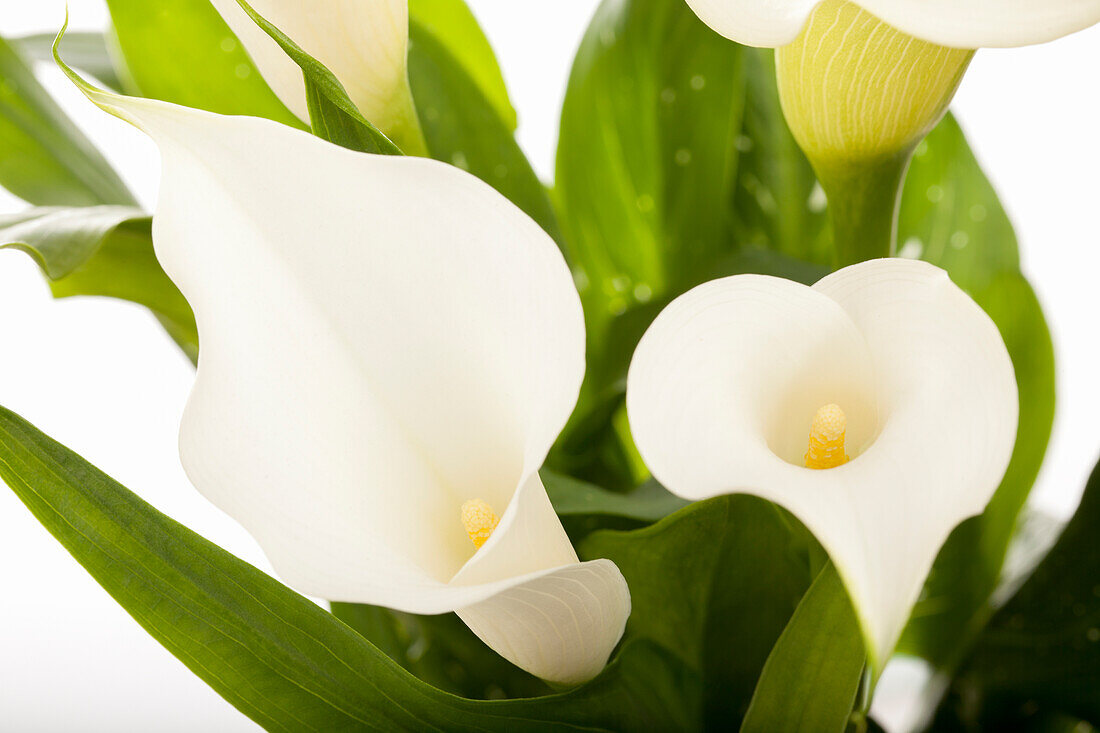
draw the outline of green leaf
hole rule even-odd
[[[742,733],[803,730],[844,732],[848,724],[864,667],[865,657],[860,626],[840,577],[830,562],[820,573],[798,606],[767,660],[741,728]]]
[[[557,241],[562,241],[558,223],[547,193],[514,139],[512,129],[500,115],[498,108],[446,42],[450,38],[435,36],[436,25],[424,25],[415,14],[410,21],[410,40],[407,72],[430,157],[467,170],[493,187],[523,210]]]
[[[402,154],[400,149],[368,121],[362,115],[348,96],[342,84],[330,70],[303,50],[289,37],[261,16],[244,1],[240,0],[240,5],[253,21],[273,39],[302,70],[304,75],[307,102],[314,134],[326,140],[353,150],[378,154]]]
[[[643,640],[625,644],[611,665],[595,680],[570,692],[527,700],[477,702],[447,694],[416,679],[333,615],[160,513],[95,468],[12,413],[0,407],[0,476],[34,515],[140,625],[218,693],[257,723],[272,731],[413,730],[551,731],[569,727],[591,730],[682,730],[688,728],[679,707],[685,683],[669,653]]]
[[[1011,600],[993,616],[955,676],[951,690],[937,716],[937,730],[1015,730],[1046,727],[1050,730],[1092,730],[1068,725],[1054,727],[1054,721],[1100,723],[1100,546],[1095,538],[1100,521],[1100,465],[1089,480],[1078,510],[1049,554]]]
[[[123,85],[114,64],[105,34],[97,32],[68,32],[65,38],[65,55],[72,66],[85,71],[113,90],[122,91]],[[52,48],[56,34],[38,34],[12,39],[12,44],[17,46],[27,58],[40,62],[53,63]]]
[[[655,522],[686,506],[689,502],[671,493],[653,479],[627,493],[611,492],[589,483],[544,469],[540,474],[555,511],[559,516],[588,515],[607,515],[647,522]]]
[[[489,43],[472,12],[463,0],[410,0],[408,9],[411,20],[439,42],[454,58],[492,106],[509,131],[514,131],[517,123],[516,112],[512,106],[498,62]]]
[[[106,161],[53,100],[35,78],[30,68],[15,47],[0,37],[0,184],[17,196],[35,205],[56,205],[135,204],[131,194]]]
[[[590,535],[579,546],[582,557],[609,557],[616,563],[630,584],[633,610],[627,625],[627,640],[651,640],[677,658],[690,676],[690,688],[681,704],[688,707],[692,728],[728,729],[745,713],[764,662],[811,580],[807,559],[800,549],[785,515],[765,500],[743,495],[717,498],[692,505],[647,528],[626,532],[604,530]]]
[[[708,29],[684,3],[673,0],[604,0],[583,39],[572,70],[562,110],[555,193],[561,209],[570,259],[583,275],[581,291],[587,311],[591,343],[599,344],[612,317],[635,304],[664,299],[694,284],[711,271],[715,257],[735,250],[729,212],[736,184],[737,149],[744,99],[744,50]]]
[[[1014,364],[1019,391],[1020,415],[1016,446],[1005,477],[984,514],[959,525],[940,553],[899,650],[924,656],[938,666],[950,667],[988,616],[989,599],[997,585],[1017,519],[1041,465],[1052,426],[1055,396],[1053,348],[1037,297],[1020,272],[1015,234],[995,193],[976,162],[957,123],[949,115],[918,148],[904,190],[899,228],[902,255],[919,256],[948,270],[953,280],[976,300],[997,324]]]
[[[746,72],[746,98],[743,125],[736,143],[739,152],[738,173],[733,205],[733,239],[745,247],[770,251],[822,267],[831,267],[833,260],[831,232],[827,222],[825,194],[818,183],[814,171],[789,130],[780,105],[775,79],[774,51],[770,49],[744,49]]]
[[[150,219],[138,208],[119,206],[95,206],[91,207],[37,207],[12,215],[0,216],[0,247],[14,247],[24,251],[36,260],[49,281],[53,296],[93,295],[106,296],[133,301],[150,309],[193,362],[197,359],[198,337],[193,314],[186,300],[160,267],[153,250]]]
[[[490,649],[453,613],[430,616],[421,616],[363,604],[332,603],[333,614],[381,649],[393,660],[425,682],[448,692],[475,699],[493,699],[531,697],[549,694],[550,690],[546,683],[513,665]]]
[[[121,73],[130,90],[147,97],[224,114],[264,117],[299,128],[304,126],[281,102],[263,79],[243,47],[208,0],[107,0],[121,61],[125,67]]]

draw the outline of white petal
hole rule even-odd
[[[1100,22],[1100,4],[1095,0],[859,0],[860,5],[889,24],[913,36],[945,46],[960,48],[1017,47],[1047,42],[1086,28]]]
[[[905,0],[855,0],[857,4],[891,25],[910,35],[945,46],[960,48],[1004,47],[1022,46],[1049,41],[1083,29],[1100,22],[1100,5],[1094,0]],[[688,0],[688,4],[707,25],[729,39],[751,46],[778,47],[791,42],[800,33],[811,13],[821,0]]]
[[[687,0],[688,4],[705,24],[718,33],[741,44],[762,47],[778,47],[791,42],[798,36],[819,0]]]
[[[627,402],[634,438],[655,476],[675,492],[692,499],[727,493],[753,493],[781,504],[802,520],[829,552],[844,579],[862,621],[873,664],[879,670],[893,648],[939,547],[955,524],[985,508],[1011,457],[1017,418],[1017,396],[1011,362],[994,324],[942,271],[928,264],[904,260],[878,260],[843,269],[811,288],[738,276],[699,287],[673,302],[642,339],[630,369]],[[849,453],[857,457],[840,467],[817,472],[798,465],[796,448],[784,442],[771,414],[759,413],[769,404],[782,421],[794,422],[790,435],[806,440],[815,400],[818,406],[834,401],[848,411]],[[797,396],[794,410],[770,396],[785,385]],[[847,360],[857,383],[837,377]],[[821,318],[811,323],[805,307],[815,303]],[[850,388],[864,393],[849,410]],[[744,387],[736,384],[746,372],[753,375]],[[878,422],[868,438],[866,420]],[[771,341],[761,336],[770,329],[778,335]]]
[[[478,555],[487,565],[495,546],[509,552],[513,530],[537,535],[522,563],[503,564],[515,572],[543,571],[576,560],[553,512],[539,511],[546,496],[535,474],[576,400],[584,368],[584,320],[570,273],[554,242],[517,208],[479,180],[453,167],[428,160],[358,154],[266,120],[220,116],[164,104],[89,92],[99,103],[150,132],[163,152],[163,181],[153,228],[158,257],[195,309],[202,347],[196,384],[181,429],[181,457],[196,487],[256,535],[282,577],[308,593],[338,600],[369,602],[421,613],[451,610],[487,597],[517,579],[482,575],[464,585],[447,584],[475,551],[459,521],[462,501],[479,496],[505,514],[494,538]]]
[[[478,604],[459,610],[458,615],[484,642],[514,664],[546,680],[563,685],[579,684],[595,676],[605,665],[611,652],[622,635],[630,612],[630,596],[625,580],[614,563],[602,559],[563,567],[556,571],[515,586]]]
[[[363,115],[382,131],[389,131],[394,115],[405,112],[400,103],[407,95],[406,58],[408,35],[408,12],[406,0],[249,0],[253,9],[292,39],[306,52],[326,66],[340,81]],[[309,120],[302,71],[268,35],[251,20],[236,0],[210,0],[243,44],[267,82],[287,107],[303,120]]]

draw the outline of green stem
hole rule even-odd
[[[903,182],[911,156],[911,148],[896,156],[872,161],[856,161],[816,165],[815,169],[827,197],[834,236],[835,267],[839,268],[871,259],[892,256],[896,251],[897,223]]]

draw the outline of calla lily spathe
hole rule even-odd
[[[407,74],[408,0],[252,0],[248,3],[257,13],[282,31],[305,51],[327,67],[340,81],[351,100],[368,120],[387,135],[400,138],[404,128],[415,120]],[[302,69],[245,12],[236,0],[210,0],[249,53],[265,80],[284,104],[303,121],[309,120]]]
[[[179,445],[183,464],[195,487],[255,535],[281,577],[302,592],[333,600],[377,604],[416,613],[456,612],[492,648],[519,666],[556,684],[579,683],[599,673],[622,633],[630,607],[629,593],[619,569],[608,559],[579,563],[537,473],[575,403],[584,372],[585,335],[581,306],[568,268],[554,242],[525,214],[483,182],[456,168],[425,159],[360,154],[264,119],[218,115],[159,102],[118,96],[81,86],[94,103],[141,128],[157,142],[162,155],[162,182],[152,230],[158,258],[194,308],[202,345],[196,382],[183,418]],[[463,503],[476,497],[500,512],[499,526],[478,550],[462,526]]]
[[[936,44],[955,48],[1014,47],[1046,42],[1083,29],[1100,22],[1100,4],[1095,0],[854,0],[856,4],[887,23],[910,35]],[[778,47],[794,41],[821,0],[687,0],[688,4],[707,25],[729,39],[748,45],[766,47]]]
[[[706,283],[679,297],[658,316],[637,347],[628,375],[627,408],[636,445],[655,477],[676,494],[694,500],[730,493],[751,493],[780,504],[798,517],[826,548],[845,583],[865,632],[871,662],[879,672],[899,637],[940,546],[959,521],[981,512],[998,486],[1012,454],[1018,417],[1018,400],[1013,367],[1001,337],[991,319],[937,267],[917,261],[883,258],[844,268],[807,287],[784,279],[744,274]],[[821,470],[808,469],[807,438],[816,410],[836,405],[847,414],[847,464]]]

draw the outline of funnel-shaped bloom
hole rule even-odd
[[[258,14],[278,28],[337,77],[362,114],[379,129],[401,143],[416,121],[407,75],[408,0],[252,0],[248,3]],[[288,108],[303,120],[309,120],[302,69],[244,11],[237,0],[210,0],[247,50],[267,83]]]
[[[485,642],[512,662],[547,680],[567,685],[589,679],[601,669],[622,633],[630,605],[626,583],[614,563],[603,559],[580,564],[536,473],[576,401],[584,370],[584,328],[581,306],[568,268],[552,239],[516,207],[474,176],[432,160],[359,154],[265,119],[217,115],[158,102],[115,96],[81,85],[93,102],[143,129],[161,148],[163,175],[152,229],[157,256],[195,310],[201,345],[197,379],[183,418],[180,441],[183,465],[196,487],[254,534],[282,578],[310,595],[428,614],[455,611]]]
[[[1100,22],[1100,4],[1092,0],[853,0],[855,4],[907,34],[936,44],[955,48],[1012,47],[1041,43],[1067,35]],[[707,25],[729,39],[751,46],[778,47],[794,41],[814,10],[824,0],[687,0],[688,4]]]
[[[1008,465],[1016,433],[1018,401],[1012,364],[998,331],[988,316],[937,267],[917,261],[883,258],[844,268],[808,287],[787,280],[755,275],[734,276],[704,284],[675,300],[657,318],[639,344],[628,375],[627,408],[634,439],[652,474],[672,491],[691,500],[729,493],[751,493],[781,504],[799,518],[825,547],[845,582],[862,623],[872,662],[879,671],[894,647],[940,546],[958,522],[984,509]]]

